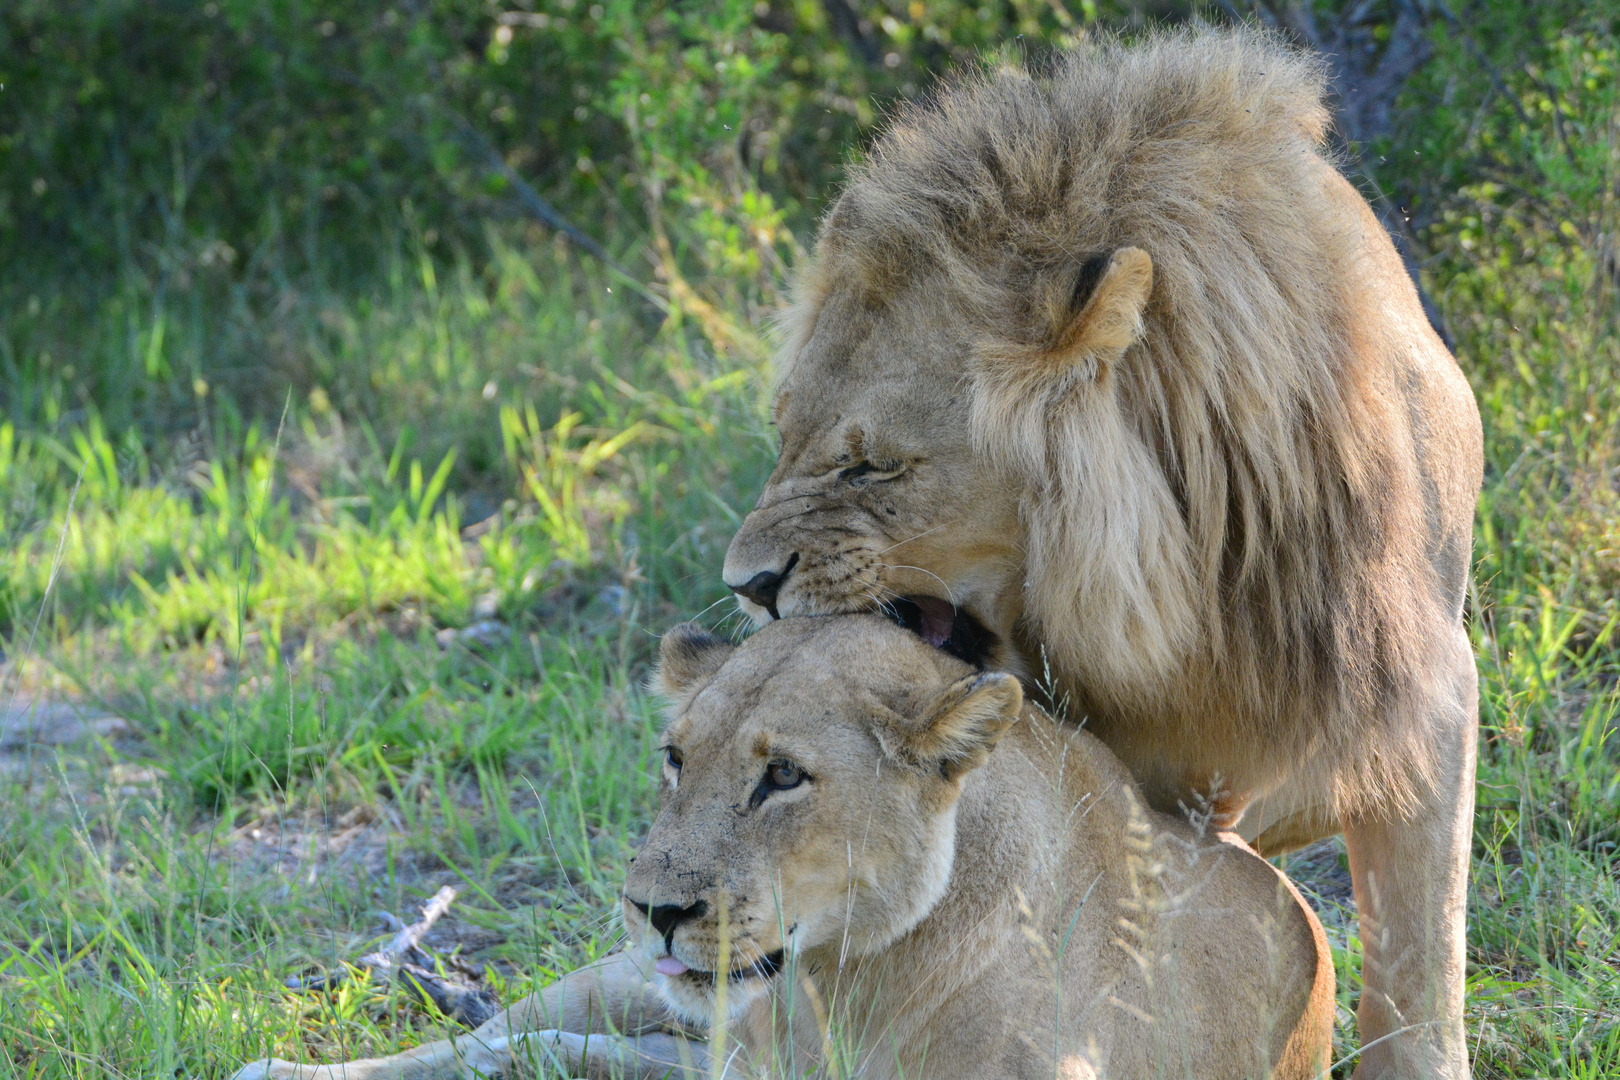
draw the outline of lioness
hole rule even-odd
[[[1482,460],[1480,420],[1466,380],[1429,324],[1388,235],[1324,152],[1323,64],[1253,32],[1194,31],[1086,47],[1042,74],[1005,65],[902,112],[853,172],[826,220],[786,321],[774,415],[781,442],[779,463],[729,548],[723,577],[755,619],[898,607],[936,642],[1009,672],[1049,672],[1053,697],[1123,758],[1154,807],[1170,811],[1201,793],[1269,855],[1342,830],[1348,843],[1365,959],[1358,1076],[1461,1077],[1469,1071],[1462,1025],[1465,900],[1474,790],[1478,686],[1463,613]]]
[[[664,636],[659,681],[674,713],[664,738],[660,813],[627,877],[622,903],[631,949],[519,1003],[472,1034],[385,1059],[316,1067],[257,1062],[237,1077],[441,1078],[506,1075],[517,1061],[550,1058],[564,1069],[594,1076],[699,1076],[710,1071],[709,1046],[658,1030],[675,1022],[702,1029],[723,1017],[740,1048],[728,1055],[727,1075],[855,1075],[872,1078],[1315,1077],[1328,1065],[1334,999],[1332,962],[1320,926],[1288,881],[1237,840],[1202,834],[1183,819],[1146,810],[1130,777],[1100,742],[1028,705],[1014,676],[982,673],[876,616],[846,616],[777,622],[735,647],[688,626]]]

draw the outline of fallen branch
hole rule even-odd
[[[452,886],[444,886],[430,899],[418,921],[408,926],[387,911],[381,913],[385,928],[395,933],[386,946],[360,957],[347,971],[289,978],[284,985],[296,991],[328,990],[340,984],[355,970],[383,984],[398,983],[419,1000],[431,1003],[441,1012],[470,1028],[479,1027],[502,1009],[490,991],[453,979],[445,971],[452,966],[468,977],[478,978],[482,973],[454,956],[440,957],[422,945],[422,938],[448,910],[458,893]]]

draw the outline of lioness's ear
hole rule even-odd
[[[1142,314],[1152,290],[1153,274],[1152,260],[1144,250],[1125,246],[1108,255],[1095,257],[1084,264],[1078,275],[1070,308],[1071,318],[1060,332],[1053,357],[1067,363],[1109,364],[1115,360],[1140,337],[1143,331]]]
[[[734,650],[734,645],[709,633],[695,624],[685,623],[673,627],[664,634],[660,642],[660,659],[652,679],[653,689],[673,704],[680,704],[714,675]]]
[[[980,673],[960,680],[947,689],[931,707],[926,719],[907,739],[906,755],[921,763],[938,767],[945,779],[953,781],[984,763],[999,738],[1018,719],[1023,702],[1022,687],[1015,677],[1002,673]]]

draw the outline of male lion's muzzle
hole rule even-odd
[[[793,552],[780,570],[762,569],[741,583],[726,582],[728,588],[745,599],[765,609],[773,619],[781,618],[777,608],[777,600],[781,587],[799,561],[799,553]]]
[[[917,634],[933,646],[981,669],[991,665],[995,660],[998,644],[997,636],[969,611],[955,607],[947,601],[925,596],[909,596],[887,601],[878,610],[896,622]]]

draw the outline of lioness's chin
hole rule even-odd
[[[707,1025],[713,1022],[718,1004],[715,972],[689,969],[678,975],[657,975],[659,989],[666,1002],[683,1022],[695,1025]],[[767,994],[774,979],[778,977],[784,963],[782,950],[778,950],[748,968],[732,971],[726,987],[726,1011],[729,1019],[738,1019],[757,1000]]]

